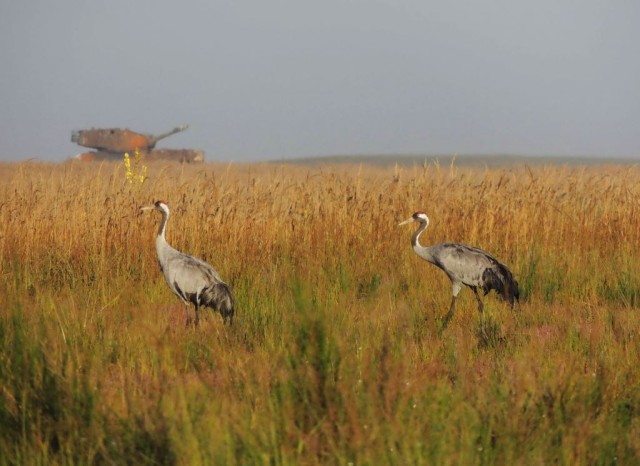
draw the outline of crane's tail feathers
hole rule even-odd
[[[519,301],[519,286],[513,275],[509,269],[501,263],[496,263],[497,267],[487,268],[483,274],[483,278],[484,286],[482,287],[485,295],[494,289],[502,299],[507,302],[513,307],[516,301]]]
[[[233,323],[234,309],[234,298],[228,286],[224,283],[217,283],[203,290],[201,296],[202,304],[215,309],[221,314],[225,322]]]

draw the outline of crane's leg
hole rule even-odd
[[[455,304],[456,296],[452,296],[452,298],[449,310],[447,314],[445,315],[443,323],[443,328],[446,328],[451,318],[453,317]]]
[[[471,287],[477,300],[478,304],[478,310],[480,314],[481,326],[483,334],[485,333],[484,318],[484,307],[476,287],[474,286],[475,287]]]
[[[189,303],[185,302],[184,305],[185,305],[184,310],[185,308],[186,324],[185,324],[188,328],[191,324],[191,318],[189,312],[190,309],[188,308],[190,307]]]
[[[197,327],[199,324],[199,305],[197,304],[195,304],[195,326]]]
[[[443,328],[446,328],[451,318],[453,317],[456,298],[461,288],[461,284],[453,282],[452,285],[452,297],[450,307],[448,313],[444,316]]]

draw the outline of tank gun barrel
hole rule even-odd
[[[149,143],[148,148],[153,149],[158,141],[165,138],[177,133],[181,132],[185,130],[189,127],[187,124],[185,124],[176,127],[166,132],[155,135],[151,135],[149,138]]]

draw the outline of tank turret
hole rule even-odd
[[[153,149],[158,141],[162,139],[187,129],[189,125],[181,125],[167,132],[156,135],[152,135],[139,133],[126,129],[113,128],[103,129],[92,129],[73,131],[71,137],[71,141],[85,147],[93,148],[100,151],[115,152],[125,152],[137,149],[142,152],[146,152]]]

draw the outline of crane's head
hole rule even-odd
[[[418,222],[422,224],[427,224],[428,226],[429,220],[427,214],[421,211],[416,211],[411,217],[404,221],[398,225],[402,225],[413,222]]]
[[[164,214],[168,216],[169,214],[169,210],[168,206],[166,202],[161,200],[157,200],[153,205],[145,206],[140,208],[140,211],[157,210]]]

